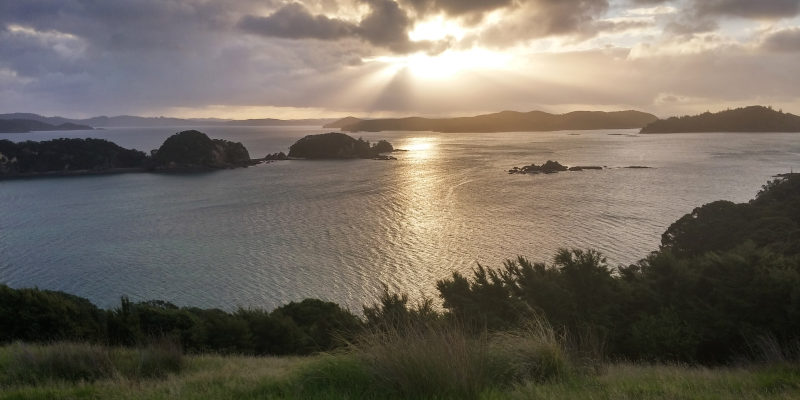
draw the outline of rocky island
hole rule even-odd
[[[211,139],[204,133],[194,130],[190,130],[177,133],[167,138],[160,148],[152,152],[152,168],[156,170],[199,170],[220,169],[244,167],[257,164],[260,160],[251,160],[248,151],[241,143],[218,139]]]
[[[608,168],[605,166],[578,166],[568,167],[556,161],[549,160],[542,165],[532,164],[521,167],[514,167],[507,172],[510,174],[529,174],[533,175],[542,174],[550,174],[567,171],[574,171],[572,172],[588,170],[602,170]],[[614,168],[637,169],[649,169],[652,167],[642,166],[627,166],[625,167],[616,167]]]
[[[369,159],[392,160],[397,159],[393,157],[381,154],[394,151],[393,147],[389,142],[382,140],[375,144],[373,144],[360,138],[356,139],[342,133],[335,132],[325,133],[326,134],[309,135],[299,140],[292,145],[289,152],[288,157],[292,158],[315,159]]]

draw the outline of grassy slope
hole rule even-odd
[[[360,378],[351,379],[346,356],[322,356],[303,358],[291,357],[271,358],[204,356],[187,357],[187,364],[183,371],[163,379],[151,379],[139,380],[117,377],[86,383],[47,382],[39,385],[17,385],[0,387],[0,399],[50,399],[54,398],[87,399],[293,399],[337,399],[371,397],[355,395],[359,388],[324,387],[308,381],[307,372],[322,364],[333,362],[338,367],[333,370],[343,375],[332,379],[339,382],[358,382]],[[760,399],[800,399],[800,369],[796,367],[749,367],[710,369],[693,367],[613,364],[597,376],[576,376],[549,383],[529,383],[507,388],[497,388],[484,393],[480,398],[491,399],[719,399],[737,398]],[[8,348],[0,349],[0,366],[9,361]]]

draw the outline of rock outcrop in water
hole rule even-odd
[[[563,165],[556,161],[549,160],[541,165],[532,164],[521,167],[514,167],[507,172],[510,174],[530,174],[534,175],[539,174],[551,174],[566,171],[570,171],[574,172],[588,170],[602,170],[608,168],[604,166],[578,166],[568,167]],[[614,168],[637,169],[649,169],[652,167],[642,166],[626,166],[624,167],[614,167]]]
[[[360,138],[356,139],[342,133],[335,132],[325,133],[326,134],[309,135],[295,142],[290,148],[288,156],[292,158],[317,159],[374,159],[391,160],[395,157],[381,155],[381,153],[394,151],[392,145],[388,142],[384,140],[380,141],[376,144],[371,146],[369,142]]]
[[[514,167],[508,171],[511,174],[548,174],[560,172],[570,169],[556,161],[547,160],[547,162],[541,165],[531,164],[526,166],[520,167]]]
[[[194,130],[189,130],[178,133],[167,138],[160,148],[153,153],[152,162],[153,168],[159,170],[193,170],[216,169],[246,167],[258,163],[258,161],[251,160],[248,151],[241,143],[218,139],[211,139],[204,133]]]

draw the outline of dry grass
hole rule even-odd
[[[562,341],[558,336],[520,332],[471,338],[454,331],[438,331],[438,333],[421,332],[415,337],[397,337],[375,343],[369,356],[358,353],[370,347],[351,353],[303,357],[186,356],[182,371],[157,379],[132,378],[119,374],[90,381],[43,380],[36,383],[0,383],[0,399],[335,399],[366,399],[411,398],[421,399],[470,398],[490,400],[513,399],[640,399],[644,400],[689,399],[800,399],[800,365],[788,363],[756,365],[726,368],[708,368],[673,365],[609,364],[598,374],[573,373],[568,362],[545,363],[550,359],[564,359],[563,353],[552,356],[553,344]],[[107,349],[114,364],[121,357],[130,361],[138,354],[134,349]],[[0,347],[0,373],[5,371],[13,357],[14,346]],[[406,385],[444,383],[448,390],[402,388],[400,381]],[[466,382],[467,377],[481,379],[486,376],[492,377],[479,386]],[[29,346],[28,350],[36,352],[47,346]],[[414,374],[414,368],[434,375]],[[436,371],[437,367],[461,371]],[[500,365],[492,360],[505,360]]]

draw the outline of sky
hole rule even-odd
[[[308,118],[345,116],[376,117],[416,115],[435,116],[471,115],[502,110],[564,112],[575,110],[642,110],[664,117],[759,104],[800,114],[800,0],[237,0],[1,0],[0,5],[0,112],[28,112],[77,118],[101,115],[123,115],[238,118]]]

